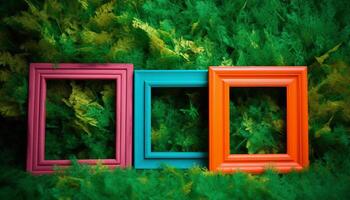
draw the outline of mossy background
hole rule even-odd
[[[151,139],[152,151],[165,152],[208,152],[208,92],[207,88],[200,87],[198,88],[152,88],[151,123],[152,127],[151,134]]]
[[[230,90],[230,154],[252,154],[285,153],[287,152],[286,146],[287,142],[286,137],[286,88],[275,87],[269,88],[262,88],[258,87],[248,88],[235,88],[233,86]]]
[[[45,158],[49,160],[66,159],[73,157],[80,159],[94,159],[113,158],[115,155],[115,105],[115,85],[114,81],[93,80],[76,80],[72,81],[66,80],[48,80],[47,85],[46,116],[45,149]]]
[[[350,2],[346,0],[265,0],[177,0],[129,0],[113,1],[91,0],[28,0],[24,1],[7,1],[0,4],[0,153],[1,157],[0,192],[0,199],[165,199],[348,199],[350,190],[349,154],[350,118],[350,40]],[[240,173],[232,175],[213,174],[203,169],[177,170],[170,168],[159,170],[136,170],[132,169],[109,171],[100,166],[91,168],[75,164],[72,168],[67,171],[48,176],[32,176],[24,172],[26,149],[27,118],[28,67],[30,62],[49,62],[53,63],[70,62],[110,62],[133,63],[136,69],[207,69],[208,66],[228,65],[308,65],[309,93],[309,113],[310,169],[304,172],[284,175],[278,175],[272,172],[257,176],[253,176]],[[247,100],[245,104],[255,100]]]

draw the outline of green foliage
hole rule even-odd
[[[321,157],[329,151],[343,151],[349,148],[350,136],[350,129],[349,125],[350,119],[350,111],[349,107],[350,99],[350,92],[349,88],[350,80],[350,72],[349,65],[343,62],[339,61],[330,64],[315,62],[310,67],[311,72],[316,72],[320,74],[320,76],[316,78],[310,77],[309,94],[309,103],[310,102],[309,133],[313,148],[311,153],[317,158]],[[319,57],[327,58],[324,55]]]
[[[257,176],[241,173],[237,173],[233,175],[224,175],[210,172],[205,169],[195,167],[188,170],[181,170],[168,167],[158,170],[116,169],[112,171],[100,165],[94,166],[80,165],[74,161],[72,167],[64,171],[59,171],[53,175],[37,176],[30,176],[17,169],[1,168],[7,173],[1,173],[0,178],[2,186],[0,190],[0,196],[4,199],[115,199],[228,199],[332,199],[348,199],[350,175],[348,168],[350,167],[349,156],[344,154],[337,154],[322,162],[318,162],[308,171],[300,173],[292,173],[281,176],[270,170],[263,175]]]
[[[271,88],[270,89],[266,88],[235,88],[230,91],[231,98],[230,105],[230,148],[231,153],[265,154],[270,153],[286,153],[286,126],[285,122],[286,112],[286,94],[285,89]]]
[[[115,114],[114,110],[115,104],[115,96],[114,94],[115,86],[113,82],[99,81],[54,81],[50,80],[47,84],[47,97],[46,106],[47,110],[46,119],[46,159],[66,159],[72,156],[79,158],[111,158],[114,154],[115,118]]]
[[[23,115],[26,113],[24,104],[27,102],[27,86],[28,88],[27,79],[27,67],[22,55],[12,55],[7,52],[0,52],[0,105],[0,115],[7,117],[15,117]]]
[[[182,88],[154,88],[152,91],[152,101],[151,110],[152,108],[151,116],[152,129],[151,133],[152,151],[173,151],[177,152],[200,151],[207,151],[208,131],[207,107],[208,102],[204,100],[208,98],[208,92],[201,88],[194,89]]]
[[[350,102],[350,39],[350,1],[322,0],[272,0],[268,1],[252,0],[187,0],[183,1],[173,0],[129,0],[117,1],[95,0],[36,0],[2,2],[0,9],[0,146],[1,166],[8,165],[0,176],[0,198],[5,199],[97,199],[106,198],[162,199],[166,198],[195,199],[348,199],[349,186]],[[209,66],[226,65],[308,65],[309,85],[309,132],[311,167],[306,173],[295,173],[281,176],[271,173],[260,176],[251,176],[240,174],[226,176],[195,170],[180,171],[171,169],[160,171],[117,170],[110,172],[75,166],[63,175],[58,173],[52,176],[32,177],[16,169],[23,165],[25,154],[28,75],[29,62],[101,62],[133,63],[137,69],[205,69]],[[79,154],[78,149],[70,149],[78,157],[94,153],[97,157],[111,145],[105,140],[97,140],[105,137],[112,121],[109,117],[113,108],[109,107],[112,98],[110,94],[112,90],[93,84],[87,87],[69,82],[56,86],[49,94],[47,104],[47,125],[48,137],[56,135],[62,139],[47,138],[47,143],[51,140],[50,148],[61,156],[62,147],[83,143],[92,151]],[[197,136],[183,133],[200,133],[194,128],[207,123],[198,105],[201,101],[181,96],[174,98],[165,94],[162,98],[155,97],[152,109],[157,124],[153,129],[163,136],[156,144],[164,144],[160,149],[197,150],[208,147]],[[232,110],[237,110],[241,117],[231,127],[241,128],[239,137],[252,130],[263,132],[248,138],[251,145],[243,144],[237,151],[256,152],[277,152],[284,147],[276,147],[281,123],[271,123],[281,117],[275,110],[274,100],[262,95],[261,100],[245,97],[243,103],[231,105]],[[64,134],[59,134],[57,125]],[[95,91],[96,98],[89,91]]]

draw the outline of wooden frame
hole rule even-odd
[[[292,170],[300,170],[308,166],[309,162],[308,157],[308,129],[307,68],[298,66],[294,67],[262,67],[210,67],[209,72],[209,134],[209,169],[212,171],[219,171],[226,173],[241,171],[255,173],[262,173],[267,167],[272,167],[280,172],[288,172]],[[287,154],[230,154],[229,121],[229,91],[230,87],[286,87],[287,111]]]
[[[78,160],[78,162],[93,165],[99,162],[111,168],[118,167],[125,167],[131,165],[132,137],[132,91],[133,65],[129,64],[61,64],[55,65],[51,63],[32,63],[30,66],[30,71],[28,117],[28,139],[27,162],[27,171],[36,174],[53,173],[53,166],[66,167],[70,165],[70,160],[45,160],[45,120],[46,110],[45,106],[46,94],[46,80],[51,79],[81,79],[85,80],[94,79],[104,79],[115,80],[116,84],[116,131],[115,135],[116,139],[116,153],[114,158],[106,159],[86,159]]]
[[[163,164],[170,165],[179,168],[187,168],[196,165],[206,165],[207,152],[151,152],[151,87],[207,87],[207,70],[135,70],[134,85],[135,85],[134,114],[135,118],[134,119],[134,167],[138,169],[145,169],[158,168]]]

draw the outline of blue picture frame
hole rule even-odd
[[[195,166],[207,166],[208,160],[208,152],[151,152],[151,87],[208,87],[208,70],[135,70],[134,73],[134,167],[137,169],[151,169],[158,168],[164,165],[167,165],[178,168],[189,168]]]

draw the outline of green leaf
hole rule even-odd
[[[338,49],[342,44],[343,43],[340,43],[338,44],[334,47],[326,52],[326,53],[318,57],[315,57],[315,59],[316,59],[318,63],[322,65],[326,59],[328,59],[331,53],[336,52]]]
[[[66,104],[74,109],[76,118],[78,118],[82,123],[86,124],[102,129],[106,128],[109,124],[110,114],[106,108],[105,108],[97,102],[93,93],[90,89],[86,88],[87,87],[83,88],[76,84],[77,83],[72,82],[71,84],[72,88],[72,92],[68,100],[63,100]],[[106,100],[106,95],[104,99]]]
[[[5,117],[16,117],[21,115],[20,109],[19,108],[17,104],[16,103],[6,102],[0,101],[0,114]]]

